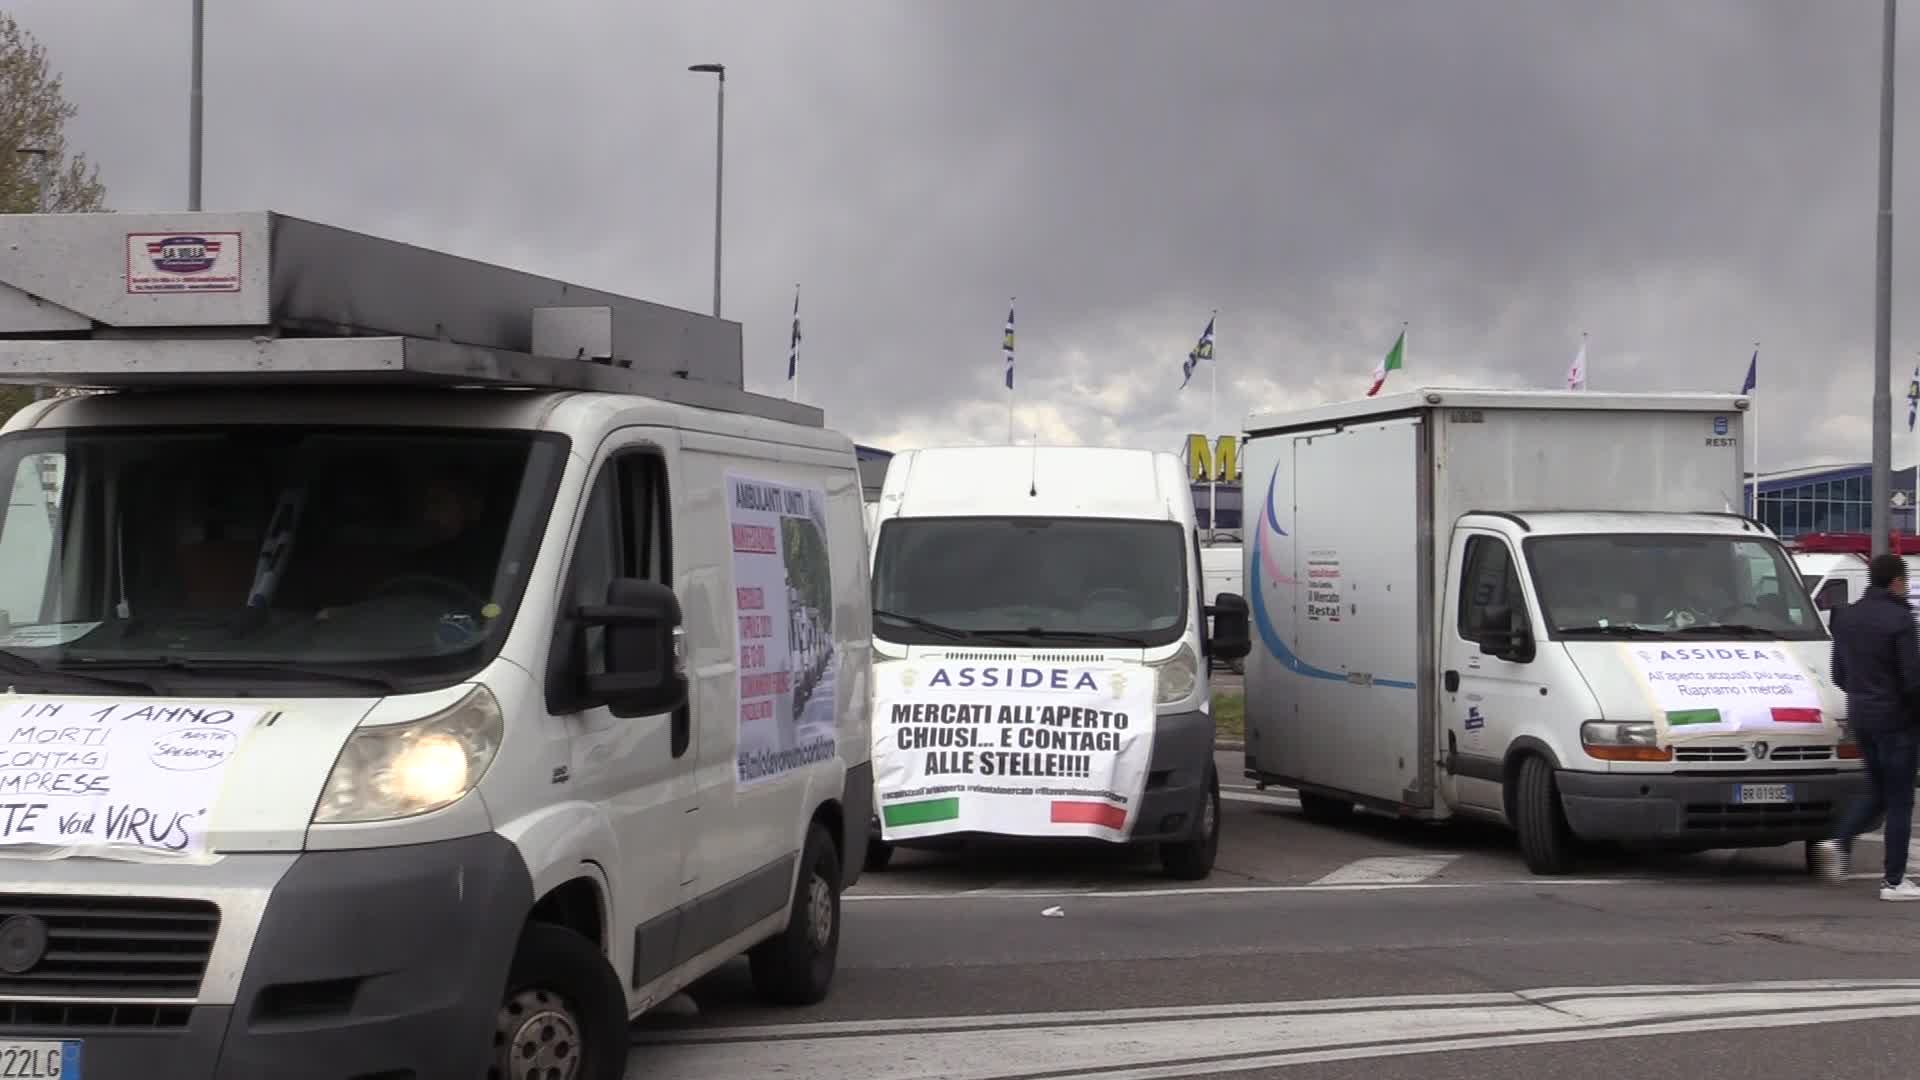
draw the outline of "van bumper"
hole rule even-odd
[[[1147,782],[1129,839],[1139,844],[1188,839],[1207,792],[1207,779],[1214,752],[1215,728],[1211,713],[1195,711],[1158,716]]]
[[[493,833],[456,840],[386,849],[309,853],[296,857],[268,894],[230,1004],[194,1004],[182,1028],[5,1026],[3,1040],[78,1039],[82,1080],[258,1080],[334,1080],[353,1076],[466,1077],[486,1075],[494,1022],[520,927],[531,904],[531,879],[515,848]],[[224,913],[219,935],[247,933],[244,919],[227,920]]]
[[[1569,827],[1579,837],[1634,842],[1656,846],[1701,849],[1773,846],[1803,840],[1828,838],[1853,801],[1869,790],[1865,771],[1801,774],[1735,773],[1716,775],[1605,774],[1562,770],[1555,773]],[[1737,793],[1742,784],[1790,785],[1790,801],[1783,803],[1741,803]]]

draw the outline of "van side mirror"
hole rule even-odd
[[[1209,658],[1232,661],[1245,658],[1251,650],[1248,604],[1242,596],[1232,593],[1222,593],[1217,595],[1213,604],[1205,609],[1212,622],[1212,628],[1208,641]]]
[[[681,607],[672,589],[655,581],[618,577],[609,583],[605,605],[582,605],[575,613],[581,626],[605,628],[606,672],[586,675],[584,685],[590,706],[606,705],[618,716],[639,716],[675,711],[685,704],[688,695]]]
[[[1500,605],[1486,607],[1480,629],[1479,642],[1481,653],[1514,663],[1529,663],[1535,658],[1536,650],[1531,628],[1523,612],[1516,612],[1510,606]]]

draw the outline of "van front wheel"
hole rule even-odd
[[[488,1080],[531,1080],[536,1077],[560,1076],[580,1080],[619,1080],[625,1074],[629,1048],[627,1008],[622,984],[597,946],[582,935],[558,926],[535,922],[524,927],[511,967],[507,986],[496,1020]]]
[[[1514,822],[1523,858],[1529,870],[1537,876],[1564,875],[1572,870],[1575,856],[1575,838],[1567,822],[1552,768],[1548,761],[1538,756],[1528,756],[1522,763],[1517,775],[1517,789],[1513,796]]]
[[[1220,838],[1220,803],[1218,781],[1213,769],[1209,767],[1199,813],[1187,839],[1163,844],[1159,853],[1163,870],[1167,876],[1177,880],[1200,880],[1209,876],[1215,864]]]
[[[787,927],[780,934],[753,948],[749,954],[751,974],[757,992],[770,1003],[786,1005],[813,1005],[826,998],[837,964],[837,949],[840,933],[840,864],[827,829],[816,822],[809,827]]]

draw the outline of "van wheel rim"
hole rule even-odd
[[[812,943],[817,950],[825,951],[831,941],[834,918],[832,896],[829,884],[817,874],[810,877],[808,908]]]
[[[581,1064],[581,1035],[579,1022],[559,996],[545,989],[528,989],[514,995],[499,1011],[496,1028],[496,1052],[501,1065],[496,1074],[511,1080],[571,1080],[579,1075]]]
[[[1210,838],[1217,827],[1217,796],[1210,792],[1203,801],[1202,822],[1202,839]]]

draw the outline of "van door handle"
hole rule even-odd
[[[1443,684],[1447,693],[1454,693],[1458,691],[1460,682],[1460,673],[1456,670],[1450,669],[1443,673]]]

